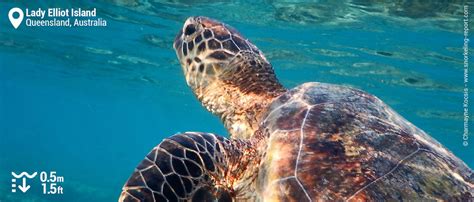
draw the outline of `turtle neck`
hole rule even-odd
[[[260,124],[262,117],[268,106],[272,101],[286,91],[278,82],[274,83],[266,83],[253,90],[248,90],[247,85],[234,85],[228,82],[217,81],[204,89],[200,92],[195,92],[198,98],[204,106],[212,113],[219,116],[232,138],[240,138],[247,139],[253,136]]]

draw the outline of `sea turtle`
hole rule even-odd
[[[124,186],[120,197],[120,201],[339,201],[424,200],[470,201],[474,195],[474,177],[471,169],[438,142],[403,118],[375,96],[354,88],[337,85],[313,82],[302,84],[288,91],[279,83],[270,64],[259,49],[234,29],[216,20],[204,17],[189,17],[173,43],[188,84],[197,97],[208,110],[221,118],[230,135],[230,139],[209,133],[189,132],[175,135],[164,140],[150,152],[138,166]]]

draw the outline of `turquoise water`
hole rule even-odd
[[[473,168],[474,143],[471,138],[469,147],[462,146],[463,112],[462,4],[448,3],[423,4],[419,3],[375,4],[370,1],[336,1],[313,3],[277,3],[270,1],[263,3],[237,2],[175,1],[156,3],[143,1],[54,3],[32,1],[28,3],[1,2],[0,12],[0,201],[45,201],[62,199],[68,201],[116,201],[123,184],[146,153],[164,138],[178,132],[189,131],[213,132],[227,135],[221,123],[201,106],[186,85],[172,46],[173,38],[188,16],[203,15],[218,19],[232,25],[258,46],[272,63],[281,81],[288,89],[305,82],[316,81],[354,86],[378,96],[406,118],[441,142]],[[17,30],[13,29],[6,16],[11,7],[46,8],[50,7],[73,8],[97,8],[97,15],[108,21],[108,27],[72,28],[44,28],[20,26]],[[32,182],[30,191],[25,194],[11,192],[11,172],[30,171],[54,171],[65,177],[63,196],[42,195],[40,182]]]

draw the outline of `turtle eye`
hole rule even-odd
[[[192,24],[188,25],[185,29],[185,35],[187,36],[191,35],[196,32],[196,28],[195,25]]]

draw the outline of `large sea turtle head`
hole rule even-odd
[[[269,74],[270,72],[274,76],[271,67],[261,52],[252,44],[243,38],[241,34],[231,27],[220,22],[209,18],[208,17],[191,17],[186,20],[183,27],[179,32],[174,42],[174,47],[186,77],[187,84],[193,88],[204,88],[211,84],[214,80],[229,81],[233,79],[231,77],[241,76],[239,74],[247,74],[244,76],[254,76],[247,73],[239,73],[242,69],[243,63],[253,61],[252,66],[258,62],[263,63],[262,66],[266,70],[258,72]]]
[[[222,119],[226,127],[233,136],[249,137],[256,130],[261,113],[269,102],[285,91],[278,81],[270,64],[258,48],[247,40],[237,31],[233,28],[216,20],[200,16],[198,17],[191,17],[187,19],[177,35],[173,45],[185,75],[186,81],[198,98],[208,110],[217,115]]]

